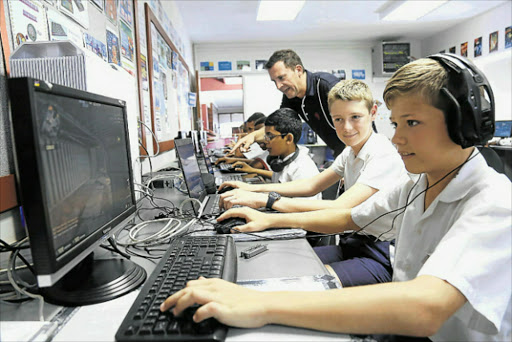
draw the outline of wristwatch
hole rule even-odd
[[[268,193],[268,199],[266,204],[266,208],[271,209],[272,209],[273,204],[281,198],[281,196],[279,193],[272,191]]]

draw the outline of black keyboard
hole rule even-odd
[[[236,282],[237,260],[235,243],[231,236],[199,236],[179,238],[172,242],[166,253],[144,285],[118,330],[115,336],[116,341],[225,341],[228,327],[211,318],[199,323],[192,322],[192,317],[197,307],[188,309],[177,318],[169,311],[162,313],[159,309],[160,305],[167,297],[185,287],[187,281],[203,276],[209,278],[220,278],[232,282]]]

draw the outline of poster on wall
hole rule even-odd
[[[203,71],[214,71],[214,63],[210,61],[203,61],[205,62],[200,62],[200,70]]]
[[[111,63],[118,65],[121,65],[120,56],[119,40],[117,34],[107,28],[106,33],[107,48],[108,54],[108,62]]]
[[[131,0],[119,0],[119,18],[131,27],[133,26],[133,10],[132,5],[133,7],[133,1]]]
[[[489,34],[489,51],[490,53],[494,52],[498,50],[498,31],[496,31]]]
[[[455,54],[456,52],[456,47],[454,46],[449,48],[449,53],[451,53]]]
[[[146,56],[142,54],[140,54],[141,73],[142,83],[142,87],[144,91],[147,91],[148,89],[148,74],[147,65]]]
[[[130,74],[134,75],[134,42],[131,28],[122,21],[120,21],[120,40],[121,60],[121,64]]]
[[[84,0],[59,0],[59,9],[66,15],[75,21],[87,30],[89,26],[88,1]]]
[[[482,37],[481,37],[474,39],[474,57],[478,57],[482,55]]]
[[[108,19],[115,25],[117,25],[117,0],[105,0],[105,13]]]
[[[86,48],[94,53],[99,57],[103,59],[106,63],[108,61],[107,46],[95,38],[91,35],[86,32],[84,34],[84,43]]]
[[[48,41],[48,32],[45,12],[42,6],[39,2],[35,2],[28,0],[23,1],[8,1],[11,30],[13,36],[14,48],[27,41],[31,42],[38,41]]]
[[[363,69],[355,69],[357,70],[352,70],[352,79],[357,79],[364,80],[365,78],[365,70]]]
[[[510,27],[505,28],[505,48],[511,48],[512,46],[512,26],[508,26]]]
[[[445,53],[446,50],[444,49],[442,50],[440,50],[439,53]]]
[[[231,71],[232,69],[232,63],[229,61],[219,61],[218,64],[218,70],[221,71]]]
[[[251,71],[250,61],[244,60],[240,60],[238,61],[237,62],[237,70],[247,71]]]
[[[136,3],[138,7],[137,9],[138,23],[141,23],[137,25],[137,26],[139,34],[139,42],[142,49],[146,49],[146,36],[145,17],[144,2],[142,1],[137,1]]]
[[[468,42],[465,42],[461,44],[461,48],[460,55],[464,57],[467,57],[468,55]]]
[[[50,41],[60,41],[69,40],[73,42],[76,46],[80,47],[84,47],[83,39],[83,35],[80,26],[76,25],[76,23],[69,19],[61,13],[55,10],[48,8],[47,15],[48,24],[49,32],[49,37]]]
[[[264,70],[265,65],[267,62],[267,60],[255,60],[255,67],[257,71],[260,71]]]
[[[332,70],[332,74],[341,80],[345,80],[346,79],[346,75],[345,70],[341,69],[337,69],[339,70]]]

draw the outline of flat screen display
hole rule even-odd
[[[38,145],[41,169],[39,175],[44,186],[43,196],[53,237],[55,253],[57,257],[68,251],[133,205],[129,162],[127,152],[127,139],[122,107],[114,106],[96,102],[42,92],[35,92],[35,115],[37,131],[36,138]]]
[[[512,120],[508,121],[496,121],[495,124],[495,131],[494,136],[497,137],[504,137],[504,138],[512,136]]]
[[[194,147],[191,139],[176,139],[175,142],[177,154],[182,170],[183,175],[190,197],[202,200],[206,194],[206,192],[203,181],[202,181],[200,169],[194,151]]]

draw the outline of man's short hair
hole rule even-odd
[[[435,60],[428,58],[423,58],[406,64],[394,73],[387,83],[383,94],[383,98],[389,110],[393,100],[398,97],[402,97],[408,95],[417,94],[421,96],[425,102],[443,111],[439,103],[439,95],[442,88],[447,85],[448,79],[447,71]]]
[[[290,49],[285,49],[283,50],[279,50],[274,52],[267,62],[264,67],[266,69],[271,69],[274,65],[276,63],[280,61],[283,62],[286,67],[293,70],[298,64],[304,69],[303,63],[297,53]]]
[[[295,110],[288,108],[280,108],[267,117],[265,122],[265,126],[274,126],[274,129],[282,134],[286,134],[290,133],[293,134],[293,138],[295,145],[300,140],[302,132],[302,122],[298,116],[297,112]]]
[[[265,123],[267,118],[268,117],[264,116],[254,121],[254,125],[255,127],[257,126]]]
[[[347,101],[364,101],[366,106],[370,112],[375,103],[370,89],[368,85],[362,81],[353,79],[343,80],[334,85],[329,92],[328,97],[328,105],[330,109],[333,103],[338,100]]]
[[[260,112],[256,112],[250,116],[246,121],[247,122],[255,122],[259,119],[263,118],[266,116],[262,113]]]

